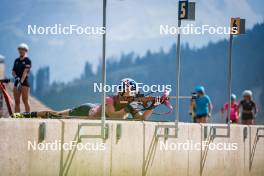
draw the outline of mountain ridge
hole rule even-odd
[[[216,43],[211,43],[206,47],[198,49],[191,49],[186,45],[181,47],[181,80],[180,78],[181,87],[180,91],[181,95],[190,95],[196,85],[204,85],[209,96],[211,96],[214,106],[214,113],[218,114],[222,105],[227,99],[227,86],[228,54],[228,40],[223,40]],[[262,44],[264,40],[264,24],[258,24],[252,30],[248,31],[246,35],[242,35],[234,38],[233,53],[233,92],[241,99],[241,94],[244,89],[252,89],[257,97],[254,97],[262,110],[264,103],[264,90],[263,92],[264,83],[263,72],[264,74],[263,66],[264,62],[263,57],[264,45]],[[132,53],[122,55],[119,62],[107,61],[107,84],[116,84],[121,79],[125,77],[132,77],[137,81],[146,84],[171,84],[173,89],[172,94],[175,94],[176,70],[176,46],[174,43],[168,52],[161,51],[154,53],[147,51],[145,56],[140,57]],[[101,66],[98,67],[99,72],[95,74],[91,72],[88,62],[84,74],[80,79],[76,79],[69,84],[57,85],[53,84],[47,93],[39,98],[48,105],[55,109],[59,109],[68,108],[86,102],[100,102],[100,97],[99,93],[93,93],[93,83],[101,79]],[[190,117],[187,115],[189,100],[181,100],[181,106],[180,113],[183,121],[190,121]],[[164,118],[169,120],[174,120],[174,114]],[[156,117],[153,119],[160,119],[164,117]],[[61,91],[57,91],[59,86]],[[260,115],[264,114],[261,110]]]

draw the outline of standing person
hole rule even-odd
[[[252,91],[248,90],[245,90],[242,95],[243,95],[243,100],[241,100],[237,109],[239,114],[241,108],[242,112],[241,113],[242,124],[248,125],[252,125],[255,124],[255,119],[257,111],[256,105],[254,101],[253,100],[253,95]]]
[[[29,84],[28,78],[30,69],[31,69],[31,61],[28,57],[27,55],[29,48],[27,44],[23,43],[21,43],[18,47],[19,57],[14,61],[14,65],[12,70],[12,74],[15,79],[14,86],[14,90],[13,90],[15,102],[15,112],[20,112],[20,98],[22,95],[22,100],[24,104],[26,113],[27,112],[30,112],[30,106],[28,101],[30,85]]]
[[[238,106],[238,103],[236,101],[236,95],[234,94],[232,94],[231,97],[230,115],[230,122],[233,123],[237,123],[239,122],[239,118],[237,110]],[[229,104],[227,101],[221,109],[221,113],[224,115],[226,112],[226,123],[228,123],[228,108]]]
[[[210,99],[208,95],[205,94],[205,88],[202,86],[197,86],[195,89],[196,96],[192,96],[194,97],[190,107],[190,111],[194,112],[196,116],[195,117],[195,121],[198,123],[206,123],[208,122],[208,118],[211,117],[212,107],[213,107]]]

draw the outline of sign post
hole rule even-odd
[[[103,26],[105,30],[105,33],[103,34],[102,45],[102,82],[104,88],[106,84],[106,6],[107,0],[103,0]],[[104,89],[103,88],[102,100],[102,104],[101,121],[101,133],[103,136],[103,138],[105,138],[106,124],[105,126],[106,115],[105,117],[106,101],[106,93]]]
[[[233,41],[233,37],[234,35],[238,35],[245,34],[245,19],[242,19],[238,17],[239,18],[231,18],[231,26],[229,43],[228,64],[228,88],[227,86],[228,94],[228,101],[229,99],[228,108],[228,136],[230,136],[230,120],[231,104],[232,86],[232,57]]]
[[[181,24],[181,20],[195,20],[195,2],[188,2],[188,0],[184,1],[180,0],[179,2],[178,17],[178,27],[180,30]],[[176,63],[176,108],[176,117],[175,122],[178,130],[179,114],[179,108],[180,84],[180,44],[181,38],[180,31],[177,36],[177,40]],[[178,133],[177,134],[178,136]]]

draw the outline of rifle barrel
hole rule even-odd
[[[192,98],[192,96],[179,96],[179,99],[188,99]],[[175,96],[169,96],[170,99],[177,99],[177,97]]]
[[[0,83],[8,83],[12,80],[9,79],[0,79]]]

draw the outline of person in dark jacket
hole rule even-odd
[[[243,100],[241,100],[238,107],[238,111],[241,116],[242,124],[247,125],[251,125],[255,124],[255,119],[257,111],[257,108],[255,102],[253,100],[253,95],[252,91],[248,90],[245,90],[243,93]],[[240,114],[240,110],[241,108],[241,112]]]

